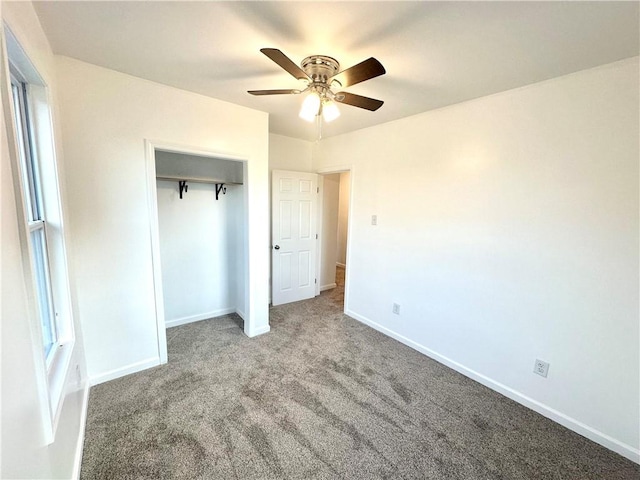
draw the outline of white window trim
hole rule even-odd
[[[6,24],[0,33],[2,53],[0,58],[9,60],[1,65],[3,114],[5,121],[16,202],[25,285],[29,301],[29,320],[38,387],[39,401],[43,426],[43,439],[46,444],[53,444],[62,408],[75,344],[66,254],[62,221],[62,207],[60,199],[60,185],[57,173],[56,152],[53,140],[53,126],[49,91],[45,83],[11,31]],[[53,186],[44,205],[47,218],[51,212],[57,220],[57,233],[61,238],[56,242],[55,265],[51,265],[52,259],[51,245],[47,245],[49,261],[48,270],[56,272],[57,295],[53,303],[59,327],[57,344],[49,362],[45,357],[42,342],[42,329],[37,298],[36,278],[33,272],[30,232],[33,228],[43,228],[36,222],[29,222],[23,184],[24,174],[18,150],[9,64],[17,79],[27,84],[27,107],[32,113],[29,126],[34,133],[34,156],[44,152],[52,164],[47,173]],[[46,236],[50,238],[50,229],[45,221]],[[38,174],[42,175],[42,165]]]

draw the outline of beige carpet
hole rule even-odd
[[[173,328],[168,331],[169,364],[94,387],[90,395],[82,471],[82,479],[425,479],[640,479],[640,467],[342,314],[342,281],[339,287],[314,299],[271,309],[271,333],[250,340],[243,334],[234,315]]]

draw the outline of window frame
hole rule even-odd
[[[0,37],[3,61],[1,65],[2,107],[6,129],[16,205],[24,280],[28,300],[28,315],[26,319],[18,318],[29,322],[39,404],[43,428],[43,439],[46,444],[53,443],[66,394],[86,387],[82,381],[80,366],[76,365],[77,383],[72,384],[71,369],[75,348],[75,335],[69,278],[60,184],[59,180],[50,90],[8,26],[1,23]],[[50,307],[49,321],[55,326],[55,341],[47,355],[44,346],[39,291],[33,240],[36,236],[40,238],[43,260],[41,264],[46,280],[46,302]],[[14,100],[13,82],[21,85],[18,106]],[[30,149],[31,161],[23,162],[21,151],[24,147]],[[37,189],[29,190],[24,182],[37,182]],[[16,119],[21,121],[21,132],[17,130]],[[18,108],[21,117],[15,117]]]
[[[18,71],[10,65],[11,82],[14,111],[14,125],[16,125],[16,140],[20,161],[20,168],[22,180],[24,205],[27,218],[29,234],[28,238],[31,254],[31,267],[36,283],[36,291],[38,302],[38,314],[40,321],[46,367],[49,372],[61,344],[58,324],[53,296],[48,242],[46,213],[44,207],[40,168],[33,146],[35,141],[34,134],[34,127],[31,122],[28,101],[27,83]],[[50,332],[51,342],[45,343],[45,333]]]

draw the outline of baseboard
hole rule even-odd
[[[166,328],[170,328],[194,322],[205,320],[227,314],[236,312],[236,309],[232,307],[226,307],[228,308],[219,309],[209,312],[201,314],[170,320],[165,321]]]
[[[355,312],[349,310],[344,312],[349,316],[437,361],[503,395],[523,405],[581,435],[623,456],[636,463],[640,463],[640,450],[622,442],[540,402],[471,369],[393,331]]]
[[[243,321],[246,321],[246,316],[244,312],[244,311],[239,310],[235,310],[235,314],[236,313],[240,316]]]
[[[346,268],[346,264],[338,262],[336,262],[336,265],[337,267]]]
[[[326,285],[320,286],[320,292],[332,289],[336,287],[337,285],[336,283],[332,283]]]
[[[127,375],[160,365],[160,358],[156,356],[156,357],[149,358],[132,364],[96,375],[94,375],[89,378],[90,385],[93,386]]]
[[[248,332],[245,328],[245,334],[250,338],[267,333],[271,330],[269,325],[266,325],[249,331]]]
[[[77,443],[76,444],[76,450],[74,458],[74,466],[71,479],[78,480],[80,476],[82,460],[86,423],[88,407],[89,391],[89,383],[85,382],[82,394],[82,401],[80,423]]]

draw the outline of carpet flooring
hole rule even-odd
[[[272,308],[270,312],[271,333],[250,340],[241,332],[239,316],[231,315],[168,329],[169,364],[92,387],[90,394],[81,479],[528,479],[640,479],[639,466],[362,324],[342,314],[343,281],[338,287],[311,300]]]

